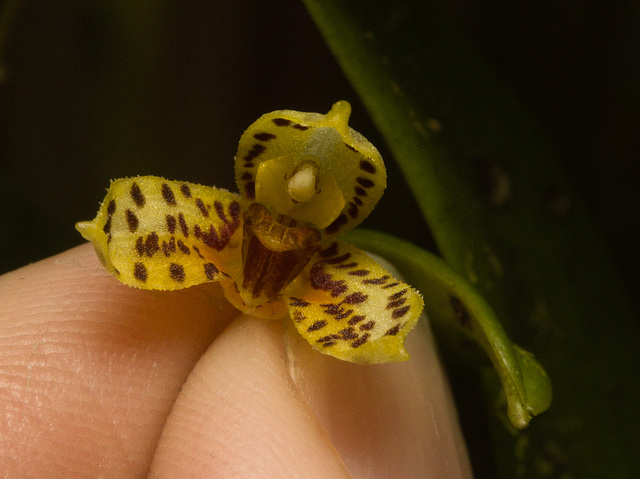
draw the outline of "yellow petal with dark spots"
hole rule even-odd
[[[330,241],[358,224],[370,213],[386,188],[386,172],[382,158],[374,146],[348,125],[351,108],[347,102],[339,101],[325,114],[279,110],[262,116],[245,131],[240,140],[235,163],[236,179],[241,195],[219,189],[152,176],[113,180],[95,219],[75,225],[84,238],[92,242],[103,265],[125,285],[146,289],[175,290],[206,282],[219,281],[229,301],[245,313],[255,317],[274,318],[290,314],[301,334],[318,350],[344,360],[365,364],[407,360],[403,340],[418,320],[423,304],[418,292],[394,278],[365,253],[345,243]]]
[[[288,297],[289,313],[299,332],[315,349],[340,359],[358,363],[378,363],[407,360],[409,356],[404,347],[405,337],[415,325],[423,309],[423,302],[419,293],[408,285],[394,278],[363,251],[346,243],[334,242],[331,246],[320,251],[310,262],[302,273],[300,279],[290,290],[293,294]],[[295,292],[295,286],[302,288]]]
[[[113,181],[95,219],[89,222],[80,222],[76,226],[85,239],[93,242],[98,256],[107,269],[126,285],[147,289],[175,290],[206,282],[217,281],[222,273],[237,276],[241,267],[242,215],[239,196],[223,190],[180,181],[169,181],[159,177],[145,176]]]

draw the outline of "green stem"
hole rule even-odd
[[[442,259],[414,245],[383,233],[359,229],[349,233],[349,241],[388,260],[401,270],[406,280],[421,291],[424,299],[427,318],[437,333],[440,346],[446,348],[448,355],[458,356],[465,354],[477,360],[473,346],[478,344],[488,356],[498,375],[507,401],[507,415],[512,425],[520,430],[527,427],[532,416],[539,414],[549,407],[551,400],[551,386],[548,377],[543,369],[530,354],[511,343],[491,308],[472,285],[446,265]]]

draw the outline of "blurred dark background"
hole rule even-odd
[[[354,109],[351,124],[379,147],[391,170],[388,192],[365,225],[397,234],[429,247],[428,229],[394,207],[409,196],[386,148],[300,2],[292,0],[216,2],[145,0],[27,0],[0,2],[4,13],[0,42],[0,274],[82,243],[73,223],[93,218],[111,178],[152,174],[236,190],[233,178],[233,158],[240,133],[261,114],[280,108],[324,112],[338,99],[350,100]],[[640,297],[640,198],[636,165],[640,156],[640,6],[632,1],[582,2],[576,0],[529,2],[456,0],[442,3],[454,20],[516,92],[562,160],[568,176],[591,208],[595,224],[624,283],[633,297]],[[18,2],[15,16],[5,14]]]

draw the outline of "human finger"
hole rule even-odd
[[[84,245],[0,277],[0,411],[0,445],[3,473],[12,477],[68,477],[140,477],[146,475],[162,426],[185,379],[202,353],[237,312],[227,303],[216,285],[204,285],[177,292],[151,292],[125,287],[104,271],[90,245]]]
[[[368,477],[435,477],[460,478],[471,477],[471,471],[450,392],[426,323],[409,336],[408,347],[412,356],[409,362],[366,366],[346,363],[313,351],[286,319],[284,331],[280,323],[242,317],[232,323],[203,356],[186,383],[167,422],[154,459],[152,478],[175,477],[180,472],[190,477]]]
[[[290,377],[287,366],[281,321],[266,321],[245,316],[235,320],[217,339],[203,356],[186,382],[164,429],[154,460],[150,477],[157,478],[187,477],[194,478],[264,477],[349,478],[341,458]]]

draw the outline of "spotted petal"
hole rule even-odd
[[[121,179],[113,181],[95,219],[90,222],[80,222],[75,226],[86,239],[93,242],[98,256],[107,269],[126,285],[147,289],[173,290],[220,279],[221,273],[236,274],[239,268],[242,234],[242,220],[239,196],[226,191],[185,182],[169,181],[159,177],[147,176]]]
[[[246,130],[240,139],[235,165],[236,181],[243,196],[249,201],[255,201],[268,207],[275,213],[290,217],[301,223],[310,224],[330,236],[342,234],[360,223],[372,210],[380,198],[386,186],[386,172],[382,158],[377,149],[362,135],[349,127],[348,120],[352,109],[347,101],[339,101],[325,114],[280,110],[263,115]]]
[[[340,359],[358,363],[378,363],[407,360],[409,356],[404,347],[405,337],[416,323],[423,308],[423,302],[419,293],[408,285],[395,279],[383,268],[364,252],[344,242],[335,242],[329,247],[320,251],[309,263],[301,276],[307,288],[296,296],[290,296],[288,300],[289,313],[299,332],[315,349]]]

